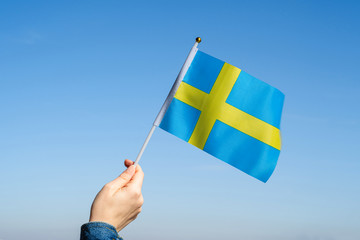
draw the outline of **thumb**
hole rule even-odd
[[[117,187],[115,188],[121,188],[125,186],[132,178],[135,172],[135,167],[132,165],[125,170],[125,171],[120,174],[120,176],[113,180],[113,185]]]

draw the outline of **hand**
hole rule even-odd
[[[138,164],[135,169],[131,160],[125,160],[125,165],[127,168],[120,176],[105,185],[97,195],[94,200],[91,209],[90,218],[89,222],[99,221],[108,223],[114,226],[119,231],[133,221],[141,211],[141,207],[143,203],[143,197],[141,191],[144,175],[143,171]]]

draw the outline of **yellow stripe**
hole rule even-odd
[[[182,81],[174,97],[179,100],[201,111],[203,110],[205,99],[207,98],[208,94]]]
[[[273,126],[261,120],[226,103],[226,101],[241,71],[241,70],[229,64],[225,63],[216,80],[209,94],[206,93],[184,82],[183,81],[175,95],[175,98],[201,111],[199,119],[189,140],[190,143],[199,148],[203,149],[214,124],[216,120],[218,120],[248,135],[273,147],[280,150],[281,146],[280,130]]]
[[[218,115],[218,120],[246,134],[273,147],[279,150],[281,149],[280,130],[277,128],[261,120],[226,103],[223,106],[223,114]]]
[[[216,120],[218,115],[223,110],[223,106],[229,94],[239,75],[241,70],[229,64],[225,63],[220,72],[209,94],[205,99],[203,103],[204,107],[200,115],[199,119],[189,140],[189,143],[201,149],[203,149],[213,126]]]

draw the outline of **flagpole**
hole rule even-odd
[[[145,141],[135,161],[134,166],[136,166],[141,158],[142,155],[144,151],[147,146],[149,141],[155,130],[160,124],[170,104],[186,73],[192,61],[193,60],[198,49],[197,47],[200,42],[201,42],[201,38],[197,36],[195,43],[191,49],[184,64],[183,65],[170,91],[157,116],[149,133],[145,140]]]

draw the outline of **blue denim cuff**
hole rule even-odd
[[[107,223],[101,222],[90,222],[81,226],[81,229],[80,240],[123,240],[118,234],[115,227]]]

